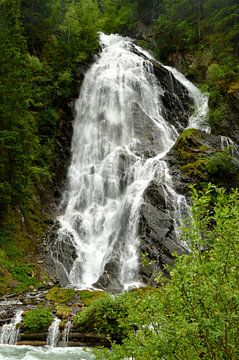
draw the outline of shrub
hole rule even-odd
[[[117,343],[121,343],[128,334],[130,327],[126,319],[128,315],[127,301],[122,297],[112,297],[108,295],[101,298],[97,300],[92,303],[86,308],[76,315],[74,322],[80,332],[86,332],[95,333],[98,335],[103,335],[108,336],[109,340],[114,341]]]
[[[220,126],[225,118],[226,114],[228,110],[226,105],[222,103],[213,110],[211,108],[209,114],[209,119],[208,121],[210,126],[215,127]],[[217,100],[218,102],[218,99]]]
[[[239,192],[235,191],[228,195],[224,189],[218,189],[210,184],[204,193],[199,193],[194,190],[194,203],[188,227],[185,227],[182,233],[182,240],[189,242],[191,250],[189,255],[178,256],[170,277],[158,290],[147,294],[140,303],[135,303],[130,308],[129,314],[138,328],[136,333],[131,332],[121,346],[115,344],[111,350],[100,351],[97,355],[97,359],[122,360],[122,359],[153,360],[163,359],[168,360],[182,359],[199,360],[235,360],[239,358],[238,340],[239,324],[238,302],[239,296],[238,282],[239,220]]]
[[[232,155],[230,155],[229,150],[226,149],[226,150],[218,152],[211,156],[208,160],[205,166],[205,170],[208,176],[209,180],[213,181],[214,183],[222,185],[227,186],[227,183],[231,185],[231,181],[234,175],[238,174],[239,167]]]
[[[23,325],[24,329],[28,332],[35,332],[46,331],[49,327],[53,320],[53,316],[51,311],[52,310],[43,308],[38,308],[40,309],[35,309],[27,311],[25,314],[23,321]]]
[[[225,76],[225,74],[222,68],[219,64],[215,63],[212,63],[208,68],[208,79],[209,83],[213,84],[217,83],[222,80]]]

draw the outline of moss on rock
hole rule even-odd
[[[72,314],[72,308],[63,304],[64,305],[60,304],[62,305],[57,305],[56,308],[55,307],[57,317],[61,318],[62,319],[68,319]]]
[[[233,150],[229,147],[222,150],[221,147],[221,141],[219,137],[201,131],[196,129],[187,129],[182,132],[173,148],[174,154],[180,166],[180,170],[189,177],[196,183],[205,182],[211,182],[226,188],[231,187],[237,187],[239,183],[239,165],[237,160],[232,156]]]
[[[103,291],[97,291],[84,290],[80,291],[80,299],[83,304],[83,305],[88,306],[93,302],[96,300],[106,296],[106,293]]]
[[[52,287],[48,292],[45,297],[46,297],[46,299],[55,303],[62,304],[68,303],[72,301],[77,293],[74,289],[70,288],[68,288]]]
[[[203,136],[202,132],[196,129],[185,129],[181,134],[177,140],[174,149],[176,153],[176,155],[180,162],[186,163],[190,163],[194,161],[194,160],[198,160],[199,157],[205,155],[209,149],[208,145],[203,144]]]
[[[206,180],[206,175],[204,171],[204,167],[207,163],[207,159],[203,158],[201,158],[180,167],[181,171],[186,174],[192,178],[196,178],[199,180]]]

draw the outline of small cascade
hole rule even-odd
[[[72,326],[73,326],[71,321],[69,319],[66,324],[64,328],[62,337],[62,341],[61,343],[62,347],[67,347],[68,345],[70,332],[72,328]]]
[[[13,345],[17,343],[19,333],[19,329],[18,325],[20,324],[22,320],[22,316],[23,310],[18,310],[13,318],[9,324],[5,324],[1,327],[0,332],[0,344],[4,344]]]
[[[228,137],[224,136],[220,136],[221,142],[221,149],[223,150],[229,148],[230,152],[232,156],[238,156],[239,154],[238,146]]]
[[[124,286],[124,290],[129,290],[132,286],[132,279],[135,279],[133,286],[141,286],[140,282],[137,283],[137,273],[138,255],[137,251],[140,241],[137,235],[141,204],[143,204],[143,193],[154,177],[163,185],[167,211],[169,217],[173,219],[176,237],[179,242],[180,226],[184,217],[188,214],[189,208],[185,196],[179,194],[175,191],[167,162],[161,159],[162,155],[157,156],[147,160],[142,167],[141,162],[136,162],[134,168],[134,174],[135,180],[133,184],[129,187],[122,205],[122,212],[128,214],[127,208],[130,204],[130,215],[127,224],[129,225],[125,230],[131,237],[130,241],[125,241],[117,250],[120,254],[120,281]],[[186,243],[182,243],[183,246],[187,247]]]
[[[171,216],[173,220],[176,237],[179,242],[180,236],[180,227],[183,223],[184,218],[189,214],[190,207],[187,203],[185,196],[182,195],[177,193],[175,189],[173,184],[171,175],[170,175],[168,166],[166,162],[166,161],[161,160],[161,161],[158,166],[159,166],[159,172],[158,177],[162,179],[161,181],[165,188],[165,199],[169,201],[173,204],[173,211],[171,212]],[[185,243],[183,245],[187,247]],[[167,203],[166,201],[166,205],[167,207]]]
[[[55,317],[53,321],[48,330],[47,339],[47,345],[51,347],[56,347],[60,336],[60,331],[59,327],[60,323],[61,320],[59,318]]]
[[[166,66],[164,67],[169,70],[178,81],[187,88],[188,91],[190,96],[193,100],[195,108],[194,113],[190,116],[189,120],[188,127],[191,128],[199,129],[203,131],[210,132],[210,128],[206,123],[209,108],[208,107],[208,99],[209,99],[208,95],[203,93],[192,83],[181,73],[176,69],[172,67]]]

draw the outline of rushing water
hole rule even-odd
[[[73,325],[71,321],[69,319],[66,324],[63,331],[62,343],[62,347],[66,347],[68,346],[69,338],[70,333]]]
[[[90,350],[81,348],[60,348],[42,347],[20,346],[6,346],[0,345],[0,360],[93,360],[94,357]]]
[[[187,211],[187,205],[184,197],[175,192],[167,164],[163,158],[179,136],[176,128],[165,120],[163,104],[160,100],[163,90],[154,74],[150,54],[136,46],[133,53],[131,40],[117,35],[100,35],[102,51],[98,59],[87,73],[76,106],[76,114],[72,144],[72,159],[68,174],[68,186],[63,195],[62,214],[59,219],[61,225],[56,246],[57,250],[52,256],[58,263],[65,246],[75,247],[76,257],[71,267],[61,264],[71,285],[78,287],[92,287],[103,273],[106,265],[113,258],[117,258],[119,270],[117,276],[119,281],[124,289],[141,284],[138,275],[138,256],[139,240],[137,235],[140,211],[143,200],[143,193],[156,174],[164,187],[166,202],[169,197],[174,208],[173,215],[176,235],[181,215]],[[140,141],[137,137],[134,128],[135,104],[146,115],[155,128],[161,140],[157,142],[158,152],[156,157],[148,159],[138,152]],[[167,68],[188,90],[195,103],[196,111],[189,121],[190,126],[201,127],[207,112],[207,98],[175,69]]]
[[[12,319],[10,323],[8,324],[3,325],[0,329],[0,344],[5,344],[14,345],[16,342],[19,334],[19,330],[18,325],[21,321],[22,319],[22,315],[23,311],[22,310],[18,310],[15,315]]]
[[[210,128],[209,126],[205,124],[208,114],[208,95],[203,93],[181,73],[176,69],[168,66],[164,67],[169,70],[177,80],[185,86],[194,102],[195,110],[189,119],[188,127],[203,130],[207,132],[210,132]]]
[[[59,326],[61,321],[59,318],[55,317],[53,321],[48,330],[47,339],[47,345],[49,345],[51,347],[55,347],[57,344],[59,340],[60,336],[60,331]]]
[[[224,136],[220,136],[221,142],[221,149],[223,150],[228,149],[232,156],[236,156],[235,157],[239,155],[239,149],[237,145],[228,137]]]

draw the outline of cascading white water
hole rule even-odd
[[[68,174],[68,187],[63,196],[62,207],[65,212],[59,217],[60,227],[57,241],[61,250],[61,243],[75,246],[77,256],[70,270],[64,269],[71,284],[77,287],[92,287],[103,273],[106,264],[113,258],[117,257],[119,266],[118,279],[125,289],[141,284],[138,275],[138,255],[139,241],[137,235],[139,215],[145,189],[156,175],[163,185],[166,197],[173,199],[174,207],[173,217],[176,229],[183,212],[187,211],[187,205],[184,197],[175,192],[166,162],[162,159],[174,143],[178,136],[177,130],[164,119],[164,109],[160,97],[164,92],[154,74],[150,54],[135,46],[136,52],[132,52],[132,40],[115,35],[100,35],[102,53],[86,75],[76,107],[77,114],[75,119],[72,146],[72,159]],[[134,114],[136,105],[154,126],[160,140],[157,143],[158,156],[146,159],[138,151],[140,141],[134,130]],[[202,113],[196,115],[197,119],[206,115],[207,99],[198,97],[199,91],[176,71],[169,69],[188,89],[198,109],[204,107]],[[191,118],[191,124],[195,126],[196,119]],[[117,244],[117,254],[114,253]]]
[[[58,341],[60,336],[60,332],[59,325],[61,320],[59,318],[55,317],[53,321],[48,330],[47,339],[47,345],[51,347],[53,347],[57,346]]]
[[[239,154],[239,150],[237,145],[228,137],[224,136],[220,136],[221,142],[221,148],[222,150],[229,149],[230,152],[232,156],[238,156]]]
[[[208,95],[203,93],[192,83],[181,73],[176,69],[168,66],[164,67],[169,70],[179,82],[185,86],[194,102],[195,110],[189,119],[188,127],[191,128],[199,129],[208,132],[210,132],[210,127],[204,122],[207,118],[208,112]]]
[[[68,345],[70,332],[72,328],[73,325],[71,321],[69,319],[66,324],[63,331],[62,342],[62,347],[67,347]]]
[[[19,329],[18,325],[22,320],[22,316],[23,310],[18,310],[15,315],[12,319],[10,323],[8,324],[3,325],[0,330],[0,344],[5,344],[12,345],[16,344],[18,337],[19,333]]]

